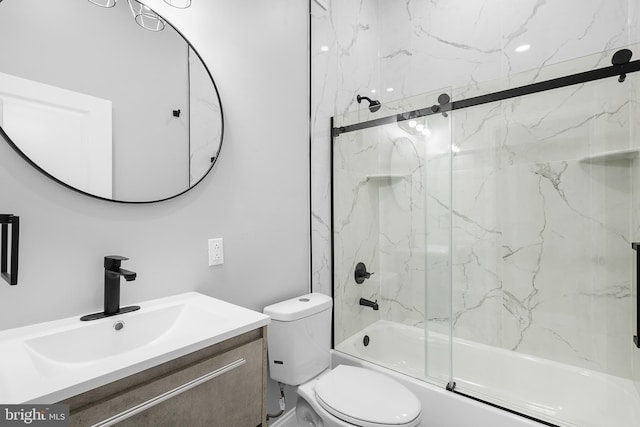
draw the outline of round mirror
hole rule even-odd
[[[134,0],[0,0],[0,129],[3,136],[21,156],[43,173],[66,186],[94,197],[121,202],[146,203],[168,199],[183,193],[201,181],[211,169],[219,154],[223,133],[222,110],[218,92],[209,71],[189,42],[165,20],[143,4]]]

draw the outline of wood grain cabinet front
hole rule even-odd
[[[261,328],[231,339],[71,398],[61,403],[69,404],[71,426],[108,426],[115,425],[123,427],[163,426],[210,427],[246,427],[261,426],[265,418],[266,342],[265,329]]]

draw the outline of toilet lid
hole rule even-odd
[[[339,365],[326,375],[318,380],[315,386],[315,394],[320,405],[331,414],[347,422],[364,427],[396,426],[409,427],[416,426],[420,421],[421,405],[417,397],[404,386],[390,377],[371,370],[343,365]]]

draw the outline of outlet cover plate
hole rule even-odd
[[[208,244],[209,266],[220,265],[224,263],[223,238],[216,238],[214,239],[209,239]]]

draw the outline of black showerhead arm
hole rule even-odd
[[[367,100],[369,103],[369,109],[371,112],[375,112],[379,110],[381,107],[381,103],[377,100],[373,100],[368,97],[359,95],[357,95],[356,99],[359,104],[360,104],[362,100]]]

